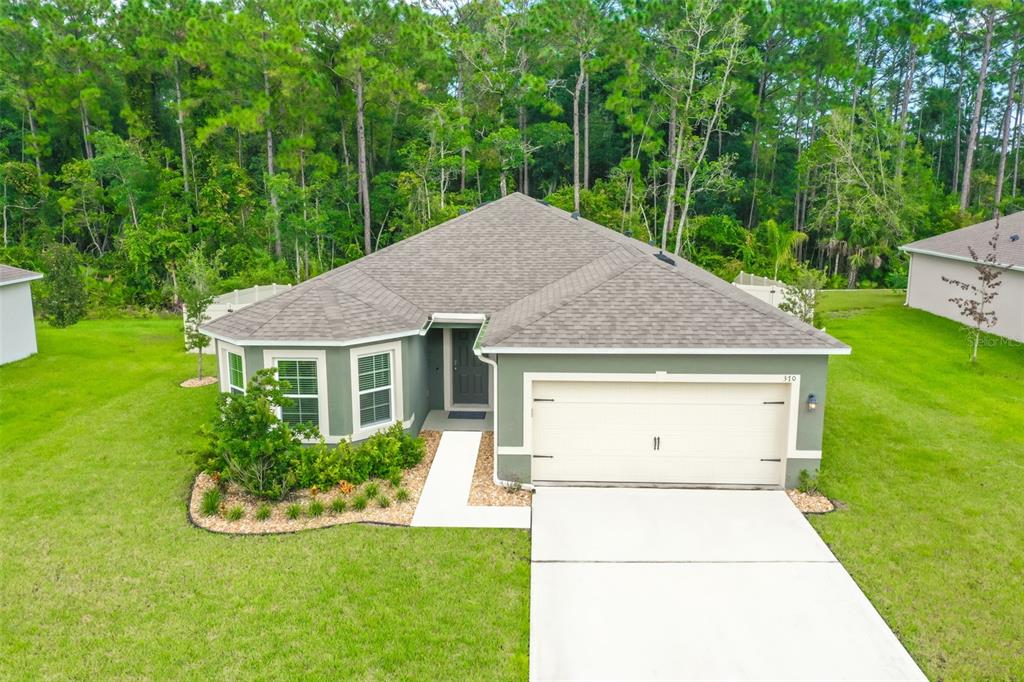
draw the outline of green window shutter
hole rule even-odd
[[[227,352],[228,361],[229,381],[229,387],[232,393],[243,393],[245,385],[244,375],[242,365],[242,359],[239,354]]]

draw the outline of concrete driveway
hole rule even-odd
[[[758,491],[600,488],[540,488],[534,496],[531,601],[530,676],[537,680],[752,680],[924,680],[923,674],[845,570],[782,491]]]

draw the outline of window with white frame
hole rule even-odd
[[[277,359],[278,379],[289,384],[285,389],[285,396],[290,399],[290,405],[281,407],[281,419],[290,424],[307,423],[319,428],[320,424],[319,384],[316,360],[296,359]]]
[[[391,351],[358,356],[357,362],[358,374],[359,427],[364,428],[393,421],[393,382],[392,361],[393,355]]]
[[[245,381],[242,355],[228,351],[226,352],[228,371],[228,392],[235,394],[245,394]]]

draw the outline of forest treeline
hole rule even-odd
[[[1024,3],[1007,0],[540,0],[400,3],[393,0],[6,0],[0,13],[0,197],[4,225],[0,261],[37,268],[48,245],[59,242],[76,246],[95,306],[164,308],[175,299],[176,268],[197,248],[217,266],[225,287],[306,279],[512,191],[522,191],[684,256],[729,279],[740,270],[792,279],[799,267],[821,270],[833,286],[902,286],[907,275],[898,244],[1023,207],[1020,50]]]

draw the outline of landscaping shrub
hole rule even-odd
[[[377,497],[380,491],[379,486],[376,482],[370,482],[364,487],[363,492],[369,499],[373,499]]]
[[[391,500],[385,495],[382,494],[377,497],[377,501],[380,508],[388,508],[391,504]]]
[[[409,492],[404,488],[398,488],[395,494],[396,501],[400,502],[404,502],[409,500],[410,496]]]
[[[242,519],[244,515],[244,511],[242,507],[237,505],[230,508],[226,513],[226,517],[228,521],[237,521]]]
[[[246,394],[221,394],[218,398],[218,416],[207,430],[208,444],[198,455],[198,464],[205,471],[221,474],[224,478],[234,481],[250,494],[266,499],[281,499],[296,482],[292,462],[304,449],[301,440],[320,437],[318,431],[310,426],[285,424],[276,416],[276,407],[289,404],[281,384],[274,376],[274,369],[265,369],[257,372],[249,383]],[[321,441],[319,449],[325,449]]]
[[[218,513],[222,498],[220,490],[216,488],[211,488],[203,493],[201,504],[201,513],[205,516],[212,516]]]
[[[301,505],[297,504],[289,504],[286,510],[286,514],[287,518],[291,520],[295,520],[299,519],[302,514],[302,509]]]
[[[270,506],[266,504],[263,504],[256,510],[255,515],[256,520],[260,521],[264,521],[269,519],[272,513],[272,510]]]
[[[307,510],[308,515],[312,518],[316,518],[322,515],[325,509],[324,504],[318,500],[314,500],[309,503]]]
[[[347,503],[345,499],[341,497],[337,497],[331,502],[330,507],[332,512],[340,514],[345,512],[347,508]]]
[[[403,477],[401,470],[395,470],[388,476],[388,480],[390,484],[393,488],[397,488],[401,485]]]
[[[352,503],[353,509],[360,511],[365,510],[368,505],[369,499],[365,494],[360,494],[353,499]]]

